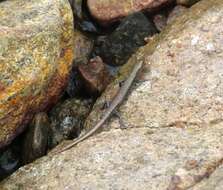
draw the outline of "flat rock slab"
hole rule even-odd
[[[222,64],[223,56],[223,27],[223,1],[209,0],[202,0],[184,15],[177,19],[174,23],[147,45],[135,54],[126,65],[134,64],[138,61],[144,61],[145,67],[137,83],[133,85],[132,91],[120,109],[120,117],[128,128],[124,130],[118,129],[120,125],[118,119],[113,118],[106,126],[111,130],[93,136],[75,147],[56,156],[49,155],[31,164],[21,168],[11,176],[0,184],[0,189],[7,190],[20,188],[25,189],[43,190],[47,189],[79,189],[102,190],[116,189],[155,190],[213,190],[223,189],[221,181],[222,177],[223,154],[223,122],[222,118],[223,96],[223,68]],[[109,86],[105,94],[113,88]],[[93,108],[99,113],[97,105]],[[90,122],[94,127],[94,120]]]
[[[148,10],[157,8],[167,3],[173,2],[173,0],[111,0],[88,0],[87,3],[90,12],[93,17],[103,24],[107,24],[114,21],[126,16],[132,13],[143,10],[147,9]]]
[[[204,0],[196,5],[179,19],[178,19],[160,35],[135,55],[128,63],[136,64],[136,58],[143,60],[145,64],[144,72],[141,77],[143,81],[129,97],[120,109],[120,116],[125,122],[127,126],[162,127],[168,127],[175,126],[180,127],[188,124],[192,124],[196,126],[202,126],[221,121],[223,117],[223,112],[221,111],[223,107],[223,51],[223,1],[210,1]]]
[[[20,169],[9,178],[0,184],[1,190],[21,189],[24,190],[49,190],[73,189],[106,190],[113,189],[158,190],[165,190],[173,184],[172,179],[178,178],[178,186],[184,187],[188,187],[196,183],[196,176],[200,175],[202,180],[209,173],[208,169],[217,165],[222,156],[223,128],[222,124],[207,129],[197,128],[185,129],[169,128],[153,130],[146,128],[125,130],[115,129],[108,132],[104,132],[87,140],[73,149],[53,157],[45,157],[35,162]],[[185,177],[190,179],[188,183],[184,184]]]
[[[73,21],[71,8],[67,0],[12,0],[8,1],[4,1],[0,3],[0,88],[0,148],[11,142],[11,140],[23,130],[24,126],[34,113],[45,109],[56,101],[65,85],[71,65],[73,57]]]

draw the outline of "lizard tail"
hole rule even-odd
[[[97,126],[100,126],[104,121],[103,119],[103,122],[98,123],[96,126],[96,127],[93,128],[88,132],[84,135],[78,138],[66,146],[60,150],[56,151],[55,154],[61,153],[71,148],[84,140],[89,137],[97,131],[99,127]]]

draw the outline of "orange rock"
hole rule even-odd
[[[45,110],[55,103],[59,97],[61,92],[66,84],[73,58],[73,20],[72,13],[68,1],[58,0],[16,0],[12,1],[5,1],[0,3],[0,82],[0,148],[10,143],[12,139],[16,136],[23,130],[25,125],[32,117],[34,113]]]

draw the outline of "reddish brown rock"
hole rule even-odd
[[[89,10],[92,16],[102,24],[106,24],[119,19],[128,15],[134,12],[140,11],[145,9],[150,10],[156,9],[168,3],[173,2],[173,0],[111,0],[88,0],[87,2]]]
[[[99,56],[97,56],[89,61],[88,64],[83,64],[78,67],[79,72],[84,81],[84,90],[89,94],[93,95],[97,95],[99,94],[105,89],[109,82],[111,77],[110,76],[107,69],[106,69],[105,65],[102,60]]]

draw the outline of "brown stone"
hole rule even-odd
[[[72,12],[68,1],[60,0],[14,0],[0,2],[0,80],[0,148],[10,143],[12,139],[22,131],[25,125],[32,117],[34,113],[42,111],[46,109],[56,102],[65,86],[71,66],[73,57],[73,21]]]
[[[173,0],[111,0],[88,0],[87,2],[89,10],[93,17],[97,20],[102,24],[106,24],[112,22],[128,15],[134,12],[140,11],[143,10],[151,10],[156,9],[166,4],[167,3],[173,2]]]
[[[88,64],[83,64],[78,67],[79,72],[84,81],[84,88],[86,92],[86,93],[96,95],[100,94],[106,87],[108,84],[110,80],[110,76],[107,69],[106,69],[105,65],[102,60],[99,56],[97,56],[89,61]]]
[[[74,34],[74,59],[76,64],[74,65],[81,63],[87,63],[88,59],[93,47],[93,40],[84,35],[80,32],[79,31],[75,31]]]

